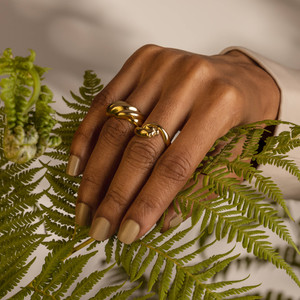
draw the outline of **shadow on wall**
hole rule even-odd
[[[271,4],[276,10],[277,15],[280,22],[275,24],[274,25],[279,34],[285,34],[289,31],[289,43],[293,46],[289,48],[295,50],[288,53],[283,53],[281,54],[287,58],[282,60],[284,62],[286,61],[288,65],[294,66],[289,62],[293,61],[296,65],[295,68],[300,68],[300,0],[287,0],[283,1],[279,0],[269,0]],[[281,24],[284,20],[284,25],[288,28],[282,28],[277,24]]]
[[[0,27],[1,47],[11,47],[16,55],[29,55],[27,49],[32,48],[37,52],[37,63],[45,66],[49,66],[57,73],[69,76],[81,77],[84,70],[88,69],[101,70],[101,77],[111,78],[112,72],[116,73],[128,55],[123,49],[126,49],[126,37],[130,34],[114,24],[105,23],[101,21],[106,17],[100,14],[102,11],[97,4],[97,11],[94,15],[88,11],[79,9],[78,5],[71,5],[70,1],[58,1],[54,0],[52,5],[49,0],[42,3],[36,0],[22,1],[2,0],[0,14]],[[56,79],[51,77],[52,84],[62,90],[66,89],[60,77]],[[5,49],[0,48],[1,52]],[[95,59],[99,56],[99,60]]]

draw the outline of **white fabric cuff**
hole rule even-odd
[[[297,70],[285,67],[256,53],[255,52],[242,47],[228,47],[219,54],[224,54],[233,50],[237,50],[245,54],[255,61],[258,65],[271,75],[279,87],[281,94],[281,100],[278,118],[280,120],[292,122],[300,125],[300,70]],[[265,176],[270,176],[280,187],[286,199],[291,199],[300,200],[300,182],[293,176],[284,170],[276,167],[267,165],[268,166],[259,166],[259,169],[263,170]],[[296,163],[300,169],[300,148],[296,148],[288,153],[289,157],[296,162]],[[277,135],[288,128],[286,125],[281,124],[276,127],[275,134]]]

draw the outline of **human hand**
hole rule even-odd
[[[146,45],[138,50],[130,57],[116,76],[95,98],[87,115],[76,132],[71,147],[67,173],[74,176],[83,173],[76,206],[76,223],[80,225],[91,225],[90,236],[97,240],[105,240],[118,231],[118,238],[123,242],[129,244],[143,236],[155,224],[172,202],[176,194],[180,191],[215,141],[233,127],[267,119],[275,119],[278,113],[280,98],[280,91],[270,75],[239,51],[232,51],[224,55],[205,56],[174,49],[165,48],[153,45]],[[161,135],[150,138],[144,138],[134,135],[134,125],[126,120],[106,117],[106,109],[110,104],[122,100],[137,108],[145,117],[144,124],[155,123],[163,127],[171,138],[180,130],[179,137],[167,148]],[[174,210],[166,216],[164,228],[168,228],[172,218],[176,217]]]

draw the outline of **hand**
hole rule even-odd
[[[90,234],[95,240],[105,240],[118,231],[118,238],[123,242],[129,244],[143,236],[155,224],[172,202],[215,141],[233,127],[266,119],[275,119],[279,110],[280,93],[276,84],[270,76],[247,56],[238,51],[232,51],[224,55],[205,56],[174,49],[165,48],[153,45],[146,45],[138,50],[129,58],[115,78],[95,98],[87,115],[76,132],[70,150],[71,154],[67,170],[69,175],[77,175],[84,171],[78,194],[76,209],[76,222],[80,225],[91,225]],[[122,100],[139,109],[146,118],[145,123],[157,123],[165,129],[171,138],[180,130],[180,134],[170,146],[166,147],[160,135],[150,138],[144,138],[134,135],[134,125],[128,121],[106,116],[106,109],[111,103]],[[174,211],[167,216],[164,227],[168,228],[171,218],[176,216]]]

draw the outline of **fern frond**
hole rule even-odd
[[[22,213],[29,208],[33,208],[33,210],[37,210],[37,203],[45,193],[43,191],[39,193],[34,193],[30,192],[31,189],[35,189],[38,184],[39,184],[41,180],[37,180],[37,181],[26,186],[29,190],[27,193],[26,189],[24,192],[25,186],[20,194],[19,189],[15,189],[3,196],[0,202],[0,223],[4,222],[4,220],[12,219]]]
[[[49,208],[43,205],[41,205],[42,210],[43,208],[44,213],[46,213],[48,218],[57,223],[60,224],[67,226],[74,227],[75,221],[74,222],[74,217],[66,214],[64,214],[56,210],[55,210],[53,206]]]
[[[105,287],[100,289],[96,295],[93,297],[89,299],[91,300],[103,300],[107,298],[112,295],[112,294],[116,292],[123,287],[125,283],[123,283],[123,284],[111,286]]]
[[[116,237],[114,236],[112,236],[107,242],[105,246],[106,261],[108,264],[111,260],[113,254],[113,250],[114,244]]]
[[[262,138],[263,134],[265,131],[265,129],[263,128],[257,128],[254,130],[252,130],[246,134],[246,139],[243,145],[243,149],[241,154],[240,156],[242,159],[251,157],[256,154],[257,154],[259,146],[260,143],[259,143]]]
[[[45,228],[46,230],[55,234],[63,238],[70,238],[73,236],[74,232],[74,228],[69,226],[62,225],[58,223],[54,222],[49,218],[46,216],[44,217],[45,223]]]
[[[22,213],[10,218],[7,218],[4,223],[0,224],[0,233],[7,234],[11,232],[19,229],[26,226],[31,223],[35,223],[35,222],[39,216],[40,218],[41,212],[39,211],[33,211],[35,212]]]
[[[258,170],[253,167],[248,163],[241,161],[239,157],[231,162],[227,162],[227,166],[228,170],[232,172],[246,180],[250,183],[255,178],[255,188],[260,192],[264,194],[285,208],[283,195],[281,191],[272,179],[268,177],[262,175],[260,170]]]
[[[267,154],[265,153],[276,154],[285,154],[290,151],[300,146],[300,144],[299,125],[292,124],[288,124],[290,125],[290,131],[284,131],[282,132],[277,136],[268,137],[265,142],[265,145],[262,151],[262,153]]]
[[[143,296],[133,298],[135,299],[133,300],[143,300],[150,299],[151,298],[152,300],[155,295],[155,293],[153,292],[148,294],[147,294]]]
[[[24,275],[25,275],[35,259],[34,257],[30,262],[26,263],[28,258],[37,248],[40,244],[44,237],[40,236],[34,240],[28,247],[20,247],[20,250],[16,252],[12,251],[9,255],[4,256],[4,253],[0,255],[1,260],[0,261],[0,296],[2,297],[14,288],[19,282]],[[13,251],[15,245],[14,243],[10,244]],[[0,239],[1,242],[1,236]]]
[[[11,270],[8,270],[7,274],[10,276],[6,277],[5,281],[1,280],[0,281],[0,295],[1,299],[3,297],[9,292],[15,288],[15,287],[20,281],[27,273],[29,269],[35,260],[37,258],[33,258],[31,261],[24,266],[16,268],[14,265],[14,269],[12,273]]]
[[[92,252],[85,255],[80,255],[76,257],[70,258],[64,261],[61,266],[59,270],[52,276],[52,280],[43,291],[50,291],[54,297],[57,298],[63,297],[63,296],[68,290],[78,277],[82,271],[83,267],[86,265],[90,258],[94,256],[97,252]]]
[[[65,198],[65,200],[71,203],[75,204],[76,200],[75,194],[76,195],[77,194],[78,186],[78,185],[73,184],[73,182],[63,178],[57,178],[49,173],[46,173],[45,177],[49,182],[55,194]]]
[[[237,295],[248,292],[253,289],[258,287],[260,285],[252,285],[254,286],[250,286],[238,288],[233,288],[229,290],[216,294],[212,293],[212,296],[216,296],[219,297],[215,299],[227,299],[224,297],[234,296],[232,295]],[[243,297],[239,297],[231,298],[232,299],[261,299],[259,298],[255,298],[252,296],[241,296]]]
[[[75,209],[75,203],[71,203],[64,198],[64,197],[53,194],[47,191],[46,190],[45,194],[49,199],[52,202],[53,206],[54,207],[67,213],[67,214],[74,215]]]
[[[69,157],[69,155],[64,152],[66,151],[59,151],[57,148],[57,151],[49,151],[45,152],[45,155],[53,159],[64,161],[67,161]]]
[[[68,185],[72,185],[79,186],[81,179],[78,177],[71,176],[67,174],[66,175],[66,170],[67,164],[65,163],[59,164],[55,166],[52,166],[48,164],[44,164],[43,162],[40,162],[42,166],[44,166],[47,170],[49,174],[50,174],[54,177],[61,177],[56,179],[60,179],[58,180],[64,179],[68,181]]]
[[[119,292],[112,297],[111,299],[114,300],[127,300],[129,296],[130,296],[142,285],[142,281],[140,284],[134,287],[127,290],[126,290]]]
[[[84,103],[84,104],[75,103],[73,102],[69,102],[69,101],[65,99],[67,98],[62,97],[64,102],[65,102],[68,107],[74,110],[78,111],[87,112],[89,110],[90,106]]]
[[[65,242],[59,245],[55,248],[53,252],[49,253],[47,257],[45,258],[45,262],[43,266],[41,274],[38,275],[33,281],[33,286],[38,287],[44,287],[51,282],[51,276],[56,269],[61,266],[63,259],[67,257],[67,256],[71,251],[74,245],[74,241],[72,241],[67,243]]]
[[[218,272],[224,268],[233,260],[238,256],[221,259],[229,255],[232,250],[227,253],[213,256],[201,262],[191,266],[186,266],[186,263],[190,261],[214,243],[214,242],[180,258],[176,256],[183,251],[192,247],[201,236],[195,238],[184,243],[181,241],[191,231],[192,227],[174,234],[171,239],[165,241],[165,234],[159,235],[159,244],[157,244],[157,238],[152,232],[157,232],[156,227],[149,233],[151,240],[147,235],[141,240],[129,245],[123,245],[123,248],[118,250],[119,254],[117,260],[122,264],[132,280],[138,280],[153,260],[155,259],[154,265],[151,268],[148,284],[148,291],[150,291],[159,278],[159,299],[164,299],[169,296],[171,300],[181,296],[181,294],[186,296],[188,295],[192,296],[195,291],[196,294],[197,287],[201,285],[201,289],[209,294],[213,293],[213,291],[207,291],[205,282],[212,277]],[[174,243],[181,243],[179,246],[174,248]],[[172,282],[174,271],[175,273],[175,278]],[[220,287],[225,286],[221,282]],[[166,236],[170,235],[167,231]],[[220,298],[211,298],[215,300]],[[160,278],[160,271],[162,273]],[[157,227],[161,226],[160,223]]]
[[[73,291],[70,297],[66,298],[70,300],[77,299],[82,299],[80,298],[92,289],[92,288],[105,274],[106,273],[114,266],[114,264],[101,271],[95,271],[85,278],[80,282],[77,285]]]
[[[290,276],[299,286],[300,282],[289,264],[287,264],[277,252],[271,247],[271,243],[265,239],[269,238],[268,237],[263,230],[257,230],[259,224],[252,223],[254,220],[241,215],[232,217],[227,211],[223,212],[222,210],[222,206],[218,207],[214,202],[212,205],[211,201],[207,201],[199,203],[200,206],[204,206],[206,211],[210,212],[211,215],[215,215],[215,220],[221,219],[224,227],[226,230],[225,234],[229,231],[227,241],[230,242],[236,237],[236,242],[241,242],[243,247],[248,251],[246,252],[252,252],[256,256],[262,259],[268,260],[278,268],[284,269],[289,276]],[[222,199],[219,203],[223,204]],[[219,235],[215,237],[220,238]]]
[[[1,244],[1,254],[0,258],[3,254],[3,256],[9,255],[12,256],[18,252],[19,252],[24,248],[26,248],[37,241],[41,242],[41,238],[45,238],[45,235],[41,234],[37,234],[35,233],[37,229],[42,223],[42,221],[35,223],[32,225],[28,225],[22,228],[22,230],[19,230],[12,233],[1,236],[0,240]]]
[[[278,154],[274,155],[267,153],[269,154],[267,154],[263,152],[258,154],[254,157],[258,164],[267,165],[267,164],[276,166],[277,167],[284,169],[292,175],[298,178],[299,182],[300,180],[300,171],[295,162],[289,159],[286,158],[289,156]]]

